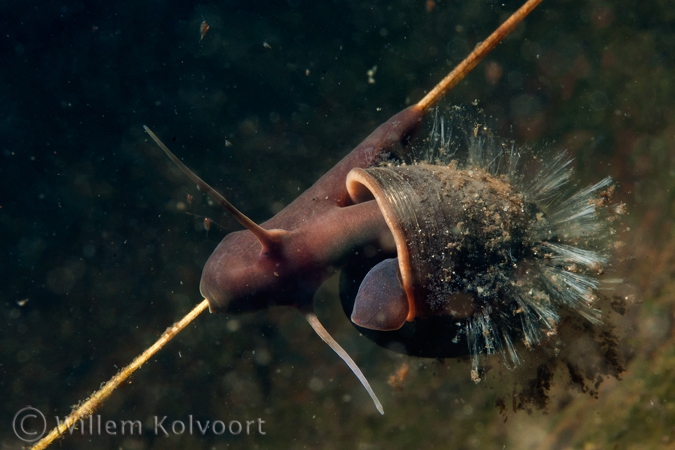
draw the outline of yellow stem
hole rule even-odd
[[[116,388],[126,380],[166,344],[208,307],[208,300],[205,299],[200,303],[182,319],[167,329],[157,341],[111,379],[75,410],[62,422],[58,426],[51,430],[49,434],[34,445],[31,450],[39,450],[44,449],[56,439],[62,435],[80,419],[85,419],[93,414],[112,393]]]
[[[522,20],[543,0],[529,0],[511,16],[486,39],[476,46],[474,50],[440,82],[421,100],[416,104],[426,113],[430,108],[434,106],[446,95],[448,91],[454,87],[505,37],[515,29]]]

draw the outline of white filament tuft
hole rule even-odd
[[[480,355],[502,353],[506,367],[519,366],[522,362],[514,343],[521,340],[528,349],[542,343],[545,337],[554,335],[564,316],[570,313],[577,314],[593,324],[601,324],[602,313],[598,307],[596,293],[602,284],[599,278],[609,261],[609,234],[606,218],[614,209],[607,203],[612,191],[612,179],[608,177],[576,192],[572,192],[573,160],[566,152],[555,152],[545,158],[541,152],[536,157],[529,149],[521,150],[511,141],[501,141],[492,134],[480,112],[467,114],[466,108],[452,107],[448,120],[436,113],[426,148],[416,152],[415,156],[433,164],[448,164],[461,170],[480,170],[509,182],[516,196],[521,196],[525,213],[529,215],[520,239],[502,252],[509,257],[497,258],[498,262],[476,273],[465,270],[462,275],[450,279],[464,278],[468,280],[463,286],[473,298],[477,306],[472,316],[464,319],[462,328],[471,356],[471,376],[474,381],[480,381],[479,370]],[[432,284],[435,293],[428,300],[433,307],[443,308],[444,297],[453,295],[459,287],[442,281]],[[602,283],[603,289],[622,281],[609,278]],[[492,296],[484,294],[491,289]]]

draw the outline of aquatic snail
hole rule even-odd
[[[570,196],[560,195],[571,174],[571,159],[557,152],[529,178],[520,163],[521,151],[494,138],[484,124],[468,119],[456,108],[449,120],[437,117],[423,152],[408,143],[421,124],[421,111],[413,105],[386,122],[309,189],[270,220],[257,226],[181,163],[148,128],[147,132],[198,186],[231,212],[247,229],[226,235],[204,266],[200,289],[212,312],[241,313],[285,304],[299,309],[320,337],[343,358],[370,394],[381,413],[381,404],[358,366],[321,325],[313,310],[312,301],[317,288],[330,276],[344,267],[342,285],[360,284],[353,305],[345,308],[354,323],[364,328],[364,334],[378,343],[411,355],[437,357],[472,355],[471,378],[479,382],[479,355],[500,352],[508,356],[508,365],[521,363],[514,341],[521,340],[529,347],[539,344],[547,333],[555,332],[563,313],[574,312],[597,324],[601,314],[594,304],[594,290],[600,285],[597,276],[607,257],[594,247],[595,241],[602,240],[604,227],[598,211],[611,203],[610,177]],[[355,273],[368,271],[361,283]],[[458,159],[463,151],[466,155],[463,163]]]
[[[426,145],[411,143],[427,113],[516,22],[512,18],[536,6],[537,0],[530,0],[417,104],[409,106],[383,123],[307,190],[270,219],[258,226],[185,166],[146,126],[145,130],[183,172],[247,229],[227,234],[204,265],[199,289],[205,300],[195,309],[195,316],[208,307],[213,312],[235,314],[286,305],[297,308],[320,337],[346,362],[371,396],[379,412],[384,413],[381,404],[361,370],[323,326],[313,311],[313,297],[323,282],[340,270],[342,306],[364,335],[379,344],[410,355],[436,357],[472,356],[471,379],[480,381],[479,355],[502,353],[508,366],[520,364],[517,340],[530,349],[556,333],[563,317],[577,314],[599,325],[601,313],[595,302],[598,277],[607,259],[603,245],[605,219],[599,213],[619,209],[613,206],[611,180],[607,178],[574,194],[564,190],[571,177],[571,160],[560,152],[544,157],[534,172],[518,148],[495,139],[484,122],[453,112],[447,121],[437,116]]]

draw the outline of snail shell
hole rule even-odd
[[[473,131],[440,143],[444,153],[454,156],[458,147],[469,153],[463,166],[448,158],[433,164],[427,162],[352,170],[347,177],[347,188],[352,201],[357,203],[375,199],[394,238],[397,254],[374,264],[364,260],[346,269],[341,280],[343,307],[366,337],[397,351],[418,356],[447,357],[472,354],[476,373],[480,354],[501,352],[509,364],[519,365],[520,361],[514,343],[521,340],[527,348],[541,343],[546,335],[555,334],[556,328],[565,314],[579,314],[593,323],[599,323],[601,316],[594,292],[599,285],[598,275],[607,262],[604,240],[607,231],[600,213],[609,203],[611,179],[607,178],[574,194],[563,190],[571,175],[571,159],[557,152],[528,177],[518,163],[519,152],[491,138],[486,128],[483,135]],[[354,297],[355,280],[363,278]]]
[[[350,172],[347,179],[347,188],[353,201],[360,202],[375,199],[393,235],[397,251],[398,274],[391,280],[394,285],[398,284],[405,300],[405,307],[372,309],[373,302],[387,303],[374,297],[392,289],[370,291],[364,288],[356,300],[352,318],[353,322],[363,327],[382,331],[399,329],[405,322],[416,318],[444,314],[459,318],[471,317],[478,309],[473,298],[491,302],[499,301],[499,273],[511,264],[511,254],[521,252],[522,235],[526,227],[523,198],[505,180],[495,177],[480,169],[460,170],[454,164],[444,165],[417,164],[395,167],[357,169]],[[379,273],[371,271],[372,277]]]

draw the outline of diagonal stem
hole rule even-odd
[[[500,42],[519,25],[522,21],[542,0],[529,0],[513,14],[485,40],[478,44],[474,50],[439,83],[421,100],[416,104],[425,112],[434,106],[454,87]]]
[[[138,369],[200,314],[207,308],[209,304],[207,299],[203,299],[197,306],[178,322],[167,329],[155,343],[114,376],[102,387],[70,414],[64,421],[59,423],[58,426],[51,430],[49,434],[34,445],[31,450],[40,450],[44,449],[56,439],[62,435],[79,420],[83,420],[92,415],[111,394],[120,385],[126,380]]]

